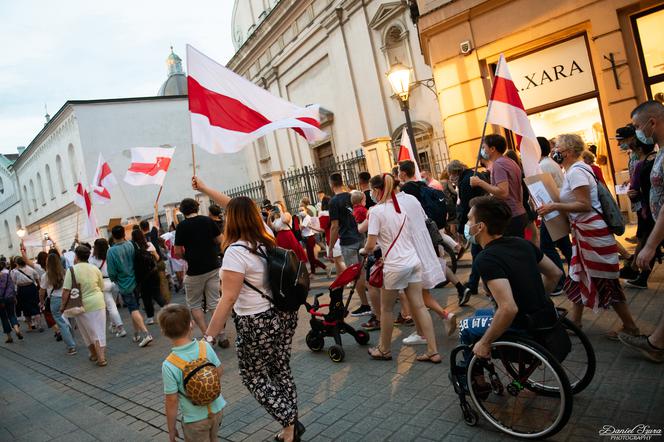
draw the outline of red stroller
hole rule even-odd
[[[348,307],[356,286],[357,281],[364,270],[364,262],[349,267],[338,276],[329,287],[330,299],[330,304],[320,304],[319,299],[324,293],[315,295],[312,305],[306,304],[306,308],[311,315],[310,323],[311,329],[306,336],[306,344],[313,352],[320,352],[324,347],[324,337],[333,337],[335,342],[328,350],[328,354],[332,361],[337,362],[343,361],[345,354],[342,345],[341,335],[347,333],[353,336],[358,344],[365,345],[369,343],[369,334],[362,330],[356,330],[344,321],[348,313]],[[346,302],[343,301],[343,290],[349,282],[353,284]],[[323,313],[318,310],[328,306],[328,313]]]

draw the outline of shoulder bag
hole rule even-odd
[[[63,316],[69,318],[77,316],[85,312],[82,299],[82,294],[80,284],[77,283],[73,266],[68,270],[71,274],[71,286],[68,299],[64,307]]]
[[[369,283],[372,287],[381,288],[383,287],[383,268],[384,260],[386,259],[394,245],[398,239],[401,233],[406,221],[406,215],[404,215],[404,220],[399,230],[397,235],[388,249],[384,256],[378,260],[376,262],[372,267],[370,273],[369,279]]]

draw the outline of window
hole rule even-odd
[[[648,98],[664,102],[664,50],[662,47],[661,42],[664,38],[664,6],[663,6],[643,12],[632,17],[632,23],[636,40],[641,63],[641,68],[644,78]]]
[[[47,164],[45,168],[46,175],[46,179],[49,191],[50,198],[53,199],[55,198],[53,187],[51,172],[50,170],[50,166]]]
[[[68,158],[71,170],[72,178],[74,186],[78,183],[78,174],[76,166],[76,159],[74,147],[72,144],[69,144],[68,149]]]
[[[406,43],[407,34],[400,26],[394,25],[389,27],[384,37],[384,47],[382,48],[387,58],[389,67],[397,63],[401,63],[412,67]]]
[[[62,161],[60,155],[56,155],[56,166],[58,177],[59,184],[61,192],[64,193],[66,192],[66,188],[63,175],[62,166]],[[25,191],[25,185],[24,187],[24,193]]]
[[[8,246],[9,249],[13,248],[11,230],[10,232],[9,224],[7,220],[5,220],[4,223],[5,237],[6,235]]]
[[[35,192],[35,188],[33,180],[30,180],[29,184],[30,194],[30,199],[32,202],[32,206],[34,211],[37,211],[37,201]]]
[[[41,205],[46,205],[44,190],[41,174],[37,172],[37,184],[39,192],[40,201]]]
[[[15,221],[16,225],[16,229],[17,231],[21,229],[22,229],[22,223],[19,216],[16,216]]]
[[[31,213],[31,210],[29,202],[29,196],[27,190],[27,188],[24,184],[23,189],[23,193],[22,197],[26,202],[26,206],[28,210],[28,213]]]

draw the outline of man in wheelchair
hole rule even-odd
[[[468,220],[471,242],[480,245],[483,249],[473,262],[473,269],[477,271],[488,290],[496,309],[477,310],[474,315],[461,321],[459,325],[461,343],[472,347],[472,353],[481,358],[491,358],[491,344],[507,332],[524,335],[535,340],[551,351],[555,356],[564,357],[566,348],[557,349],[555,341],[559,340],[558,314],[548,294],[554,289],[562,274],[558,267],[531,242],[517,237],[504,237],[503,234],[511,219],[511,210],[505,202],[493,196],[485,196],[472,199]],[[479,373],[473,380],[480,389],[487,383]],[[469,351],[464,357],[466,363],[470,362],[472,355]]]

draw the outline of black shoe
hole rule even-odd
[[[218,340],[218,345],[220,348],[224,348],[224,349],[229,347],[230,345],[230,343],[228,339]]]
[[[648,288],[647,283],[647,278],[643,278],[640,274],[639,277],[636,278],[625,282],[625,285],[632,288],[642,289],[646,289]]]
[[[367,316],[372,314],[371,307],[368,305],[361,305],[360,307],[350,313],[351,316],[356,317],[363,316]]]
[[[61,333],[56,333],[55,337],[57,342],[59,342],[63,340]]]
[[[471,292],[470,288],[466,287],[465,286],[463,293],[459,292],[458,297],[459,298],[458,303],[459,306],[463,306],[467,304],[469,302],[470,298],[473,293]]]
[[[621,270],[620,268],[619,276],[621,279],[625,279],[630,280],[638,278],[638,277],[640,273],[636,270],[631,267],[632,266],[625,265]]]

